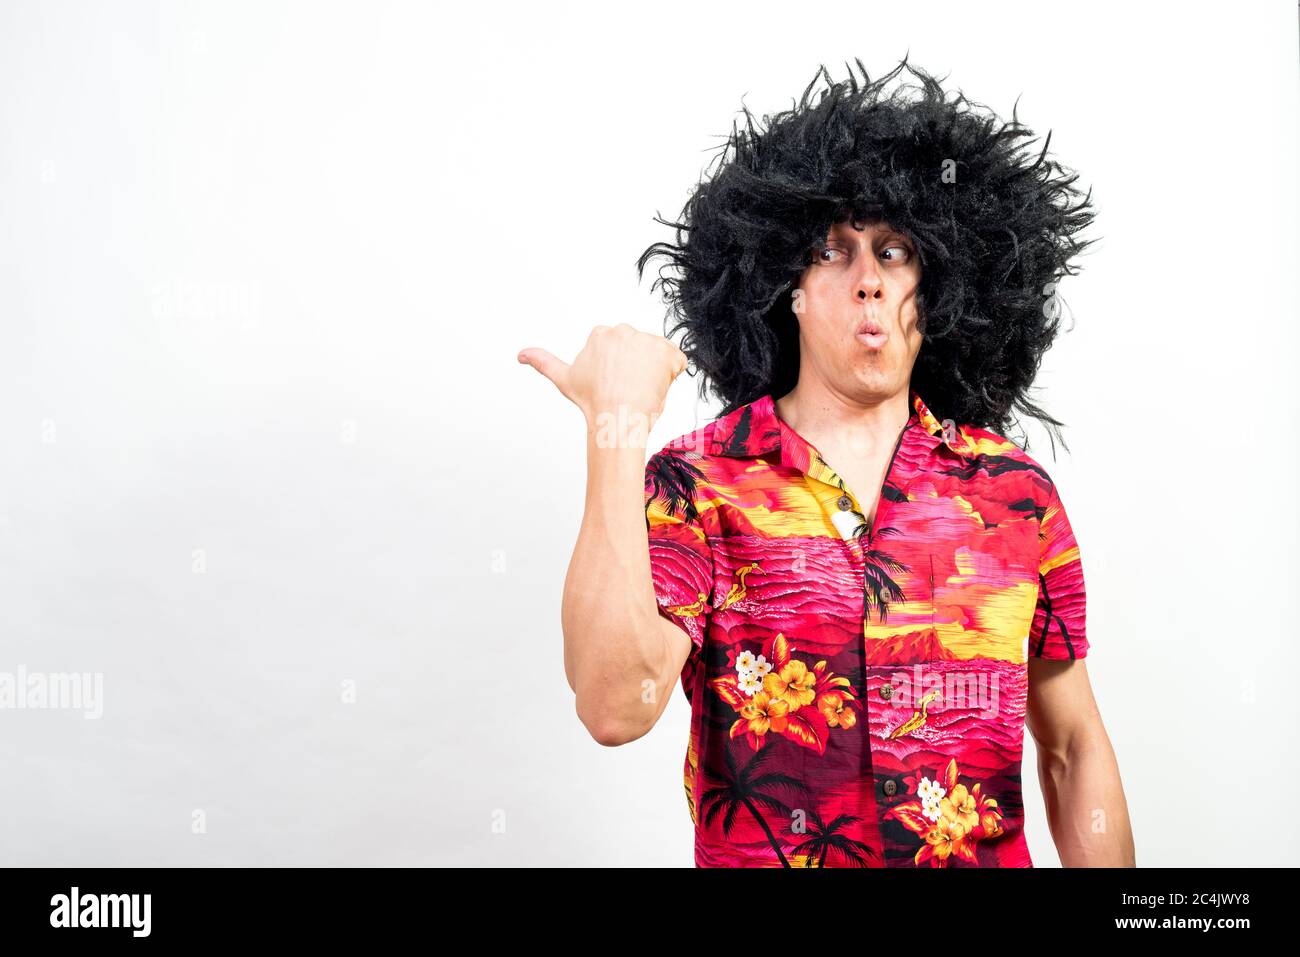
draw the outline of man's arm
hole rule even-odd
[[[1026,722],[1037,746],[1039,775],[1051,832],[1063,867],[1135,867],[1135,853],[1128,811],[1115,754],[1105,730],[1094,699],[1084,660],[1062,661],[1029,658],[1029,686]]]
[[[644,503],[645,446],[600,448],[594,431],[589,429],[586,504],[582,524],[565,583],[561,612],[566,676],[575,693],[578,717],[600,744],[620,746],[644,735],[660,719],[693,645],[684,631],[660,616],[652,581]]]
[[[566,677],[575,694],[577,715],[597,742],[617,746],[643,736],[660,718],[692,647],[690,636],[659,614],[650,561],[644,496],[648,431],[662,409],[671,384],[686,367],[686,355],[668,340],[621,325],[595,327],[571,366],[540,347],[521,350],[518,361],[536,368],[582,411],[587,423],[587,483],[584,516],[565,582],[561,612]]]

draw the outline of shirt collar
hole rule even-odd
[[[777,414],[774,398],[769,392],[718,419],[711,447],[711,454],[742,458],[756,457],[781,450],[783,462],[788,456],[796,465],[806,460],[806,449],[792,449],[798,436]],[[907,428],[917,427],[921,435],[930,437],[932,447],[944,446],[959,456],[973,458],[976,454],[976,443],[964,428],[950,422],[951,428],[945,429],[944,423],[937,419],[915,390],[908,390],[913,413]]]
[[[950,420],[945,420],[949,427],[935,417],[915,390],[910,391],[912,406],[918,416],[918,425],[928,435],[936,439],[954,453],[964,457],[974,459],[978,454],[976,440],[965,427],[960,426]]]

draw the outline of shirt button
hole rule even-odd
[[[847,495],[842,495],[837,502],[838,508],[843,511],[849,511],[852,507],[852,499]]]
[[[882,699],[888,700],[892,697],[893,689],[891,684],[882,684],[879,689],[879,693]]]
[[[883,784],[883,790],[886,796],[893,796],[897,790],[897,782],[893,779],[886,779]]]

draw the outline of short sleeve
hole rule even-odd
[[[690,453],[666,449],[651,457],[645,471],[645,508],[652,579],[660,614],[682,629],[698,650],[703,644],[713,585],[713,560],[706,533],[695,503],[697,483],[702,476]]]
[[[1028,651],[1030,657],[1054,660],[1069,660],[1087,657],[1089,645],[1086,636],[1086,593],[1079,548],[1055,483],[1051,483],[1049,496],[1039,522],[1039,592],[1029,638]]]

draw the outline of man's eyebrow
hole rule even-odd
[[[911,235],[905,230],[885,224],[880,224],[882,232],[887,239],[902,239],[908,242],[913,242]]]

